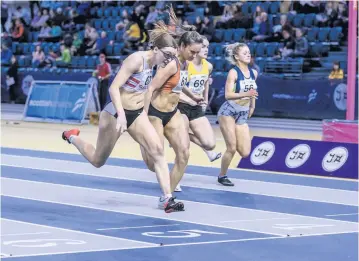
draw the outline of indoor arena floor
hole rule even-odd
[[[178,260],[197,260],[255,261],[259,260],[292,261],[335,261],[358,260],[358,181],[235,169],[239,158],[234,159],[229,174],[236,187],[224,187],[216,184],[220,160],[210,164],[204,153],[192,144],[189,166],[181,183],[183,191],[175,195],[185,203],[185,212],[167,214],[157,209],[157,203],[160,190],[154,174],[147,170],[140,156],[139,147],[126,134],[121,139],[106,165],[99,169],[93,167],[70,145],[61,140],[61,132],[67,125],[28,123],[13,124],[2,121],[1,147],[1,257],[16,260],[40,261],[47,260],[55,261],[140,260],[173,261]],[[253,130],[252,135],[312,139],[320,139],[320,134],[270,131]],[[93,126],[80,126],[82,136],[92,142],[96,141],[97,129]],[[216,125],[217,150],[224,152],[224,142]],[[166,144],[166,156],[169,162],[173,162],[174,154]]]

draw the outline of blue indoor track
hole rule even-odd
[[[240,170],[229,170],[229,175],[236,187],[224,187],[218,184],[216,179],[219,169],[189,166],[181,183],[183,191],[176,194],[177,198],[184,202],[186,211],[168,214],[156,208],[160,191],[155,175],[147,169],[142,161],[110,158],[106,165],[99,169],[93,168],[81,155],[2,148],[1,165],[1,256],[12,260],[41,261],[45,260],[88,261],[148,260],[163,261],[197,261],[202,260],[265,261],[358,261],[358,181]]]

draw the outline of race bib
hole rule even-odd
[[[189,83],[189,87],[192,91],[193,93],[198,95],[202,95],[202,94],[204,90],[206,81],[208,80],[208,75],[196,75],[192,76],[190,81]]]
[[[180,80],[176,87],[172,90],[172,92],[181,93],[183,89],[185,85],[186,87],[188,80],[188,71],[182,71],[181,69],[180,74]]]
[[[257,85],[255,81],[256,80],[248,79],[244,79],[246,80],[241,80],[240,83],[240,92],[248,92],[252,89],[257,90]],[[250,97],[244,97],[246,98],[242,98],[245,99],[250,99]]]

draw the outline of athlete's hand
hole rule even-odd
[[[256,90],[252,89],[247,92],[248,95],[246,96],[253,97],[257,97],[258,96],[258,92]]]
[[[201,96],[193,94],[193,95],[192,99],[196,102],[199,103],[205,100],[204,99],[202,96]]]
[[[207,102],[203,101],[199,102],[198,105],[200,105],[202,107],[202,111],[205,112],[206,112],[206,111],[208,104]]]
[[[120,114],[119,114],[117,118],[116,129],[121,134],[127,130],[127,122],[126,117],[124,113]]]

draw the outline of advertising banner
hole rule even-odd
[[[253,137],[252,144],[252,150],[250,156],[241,160],[237,168],[274,171],[289,173],[314,175],[321,176],[345,178],[354,179],[358,179],[358,144],[305,140],[259,137]]]
[[[53,81],[34,81],[30,88],[24,112],[24,121],[31,121],[57,122],[70,123],[83,123],[88,112],[89,104],[91,104],[91,111],[98,111],[98,102],[97,87],[94,81],[90,82],[69,82],[63,81],[59,82]]]

